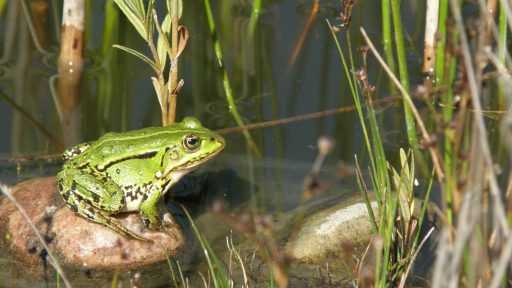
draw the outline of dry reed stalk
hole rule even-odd
[[[435,59],[435,48],[436,34],[438,29],[439,7],[439,0],[428,0],[426,4],[427,9],[426,14],[425,32],[424,41],[424,50],[423,65],[422,72],[428,75],[432,75],[434,69]]]
[[[496,16],[498,0],[487,0],[485,9],[487,13],[483,15],[487,14],[485,18],[485,22],[486,24],[485,29],[487,30],[485,34],[487,37],[486,42],[485,40],[485,45],[491,45],[493,40],[492,33],[492,29],[497,26],[495,24],[494,17]]]
[[[440,245],[433,275],[433,287],[458,287],[462,285],[469,287],[500,287],[503,283],[504,277],[512,257],[511,235],[505,206],[503,202],[503,195],[498,183],[489,142],[489,134],[482,114],[483,84],[483,69],[490,60],[502,74],[506,69],[488,47],[492,39],[492,31],[495,26],[492,21],[492,5],[496,5],[492,0],[486,3],[481,2],[481,17],[483,25],[479,28],[477,37],[470,43],[463,20],[460,1],[450,0],[450,6],[459,36],[461,58],[467,80],[466,89],[473,107],[471,149],[471,154],[468,161],[469,169],[468,182],[465,186],[461,208],[458,215],[454,232],[450,227],[444,227],[443,234],[447,241],[439,241]],[[500,249],[499,257],[493,256],[492,250]],[[492,220],[487,224],[486,219]],[[508,76],[508,71],[503,74]]]
[[[60,51],[58,61],[58,97],[57,106],[61,123],[64,132],[64,143],[66,146],[78,142],[80,129],[79,120],[80,84],[83,62],[84,10],[85,6],[84,0],[64,0],[63,5],[63,13],[60,46]]]
[[[167,107],[167,116],[166,123],[171,124],[175,122],[176,114],[176,109],[178,82],[178,49],[179,45],[178,41],[181,40],[178,33],[179,25],[179,18],[177,13],[174,13],[172,17],[171,34],[171,51],[170,60],[171,64],[170,83],[168,98],[165,102],[168,106]],[[173,11],[177,10],[177,6],[172,7]],[[176,5],[177,1],[171,2]]]
[[[293,66],[298,56],[304,45],[304,43],[309,32],[318,15],[320,4],[319,5],[319,0],[315,0],[312,5],[311,10],[311,11],[302,31],[294,46],[293,51],[291,55],[288,63],[289,67]]]

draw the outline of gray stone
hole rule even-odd
[[[366,204],[358,196],[347,201],[343,201],[335,206],[320,211],[308,216],[289,240],[286,246],[287,251],[293,259],[304,262],[317,263],[323,262],[327,256],[342,257],[351,257],[346,253],[352,250],[343,248],[360,247],[366,245],[370,239],[372,231],[372,227]],[[372,201],[372,206],[375,213],[376,203]]]

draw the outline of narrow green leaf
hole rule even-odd
[[[141,37],[147,41],[147,34],[146,27],[144,24],[145,14],[144,10],[140,11],[140,3],[134,3],[134,1],[126,0],[114,0],[114,1],[123,13],[141,36]],[[143,3],[142,6],[143,8]]]
[[[159,35],[157,43],[157,51],[161,66],[162,71],[165,67],[166,62],[169,51],[170,44],[167,35],[170,32],[171,28],[171,18],[169,14],[164,18],[164,20],[161,25],[161,32],[163,32],[163,36],[159,30]]]
[[[154,7],[155,2],[154,0],[150,0],[148,3],[147,11],[145,13],[144,22],[146,29],[146,38],[149,43],[149,41],[153,42],[152,38],[153,36],[155,27],[153,19],[153,13],[157,13],[154,11],[156,11]]]
[[[138,14],[141,19],[144,17],[145,13],[144,1],[142,0],[130,0],[132,1],[127,0],[131,3],[132,3],[134,10],[137,11]]]
[[[151,66],[151,68],[158,72],[158,69],[156,65],[153,61],[143,54],[135,50],[125,46],[115,44],[115,45],[112,46],[115,48],[117,48],[123,51],[133,55],[137,57]]]
[[[182,0],[167,0],[168,15],[172,16],[170,17],[172,18],[176,16],[177,16],[179,20],[182,16],[183,10],[183,4]]]

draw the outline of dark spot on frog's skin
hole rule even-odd
[[[119,173],[121,172],[119,168],[117,168],[116,171],[117,174],[121,174]]]
[[[166,147],[164,153],[162,155],[160,163],[160,167],[163,167],[163,164],[164,160],[166,154],[167,156],[167,153],[170,148],[171,147]]]
[[[129,194],[133,186],[134,185],[129,185],[125,186],[122,186],[121,188],[123,191],[125,195]]]
[[[96,203],[100,202],[100,197],[99,195],[95,193],[91,193],[92,197],[94,202]]]
[[[68,201],[70,194],[70,190],[68,190],[63,193],[62,194],[62,198],[66,201]]]
[[[76,199],[76,201],[81,202],[85,201],[84,200],[84,199],[80,194],[76,193],[73,194],[73,195]],[[75,189],[73,192],[77,192]]]
[[[143,197],[142,195],[142,199],[143,203],[149,196],[149,193],[144,193]]]
[[[78,210],[77,206],[73,203],[74,204],[68,203],[68,206],[73,212],[77,212]]]
[[[141,187],[137,187],[137,188],[133,196],[134,197],[133,201],[134,200],[139,197],[137,196],[142,193],[141,191]]]
[[[59,191],[63,191],[63,185],[61,181],[59,181],[58,184],[58,189]]]
[[[126,197],[127,198],[131,198],[128,200],[133,201],[139,197],[137,196],[141,193],[141,189],[142,188],[138,187],[134,190],[131,190],[127,192]]]

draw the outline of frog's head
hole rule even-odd
[[[166,146],[162,161],[162,165],[164,169],[162,176],[167,180],[166,189],[178,181],[181,177],[213,158],[223,150],[225,146],[225,141],[222,136],[202,126],[200,122],[195,118],[191,117],[186,117],[179,123],[174,124],[169,128],[174,130],[173,137],[169,140],[173,146]]]

